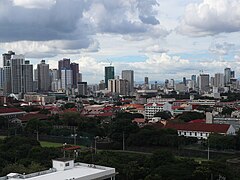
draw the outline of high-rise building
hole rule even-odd
[[[15,56],[15,53],[11,51],[7,51],[9,52],[7,53],[2,54],[3,58],[3,82],[4,80],[3,91],[4,95],[10,95],[8,94],[12,93],[12,87],[11,80],[12,82],[11,73],[11,68],[10,63],[11,65],[11,59],[14,54]]]
[[[175,85],[175,83],[174,79],[171,79],[168,84],[169,88],[170,88],[174,89]]]
[[[1,66],[0,71],[0,89],[3,89],[4,85],[4,70]]]
[[[8,95],[12,93],[12,86],[11,82],[12,84],[11,79],[12,79],[11,76],[11,67],[9,66],[5,66],[3,67],[4,71],[4,84],[3,91],[4,95]]]
[[[144,84],[147,85],[149,84],[149,78],[148,77],[144,77]]]
[[[13,55],[15,55],[15,52],[11,51],[7,51],[9,52],[7,53],[2,54],[3,58],[3,66],[10,66],[10,62]]]
[[[23,77],[22,80],[23,80],[22,85],[23,87],[22,86],[23,91],[22,92],[24,93],[29,92],[33,92],[33,65],[29,63],[31,62],[29,61],[25,61],[23,65],[22,66],[22,73]]]
[[[34,69],[34,81],[38,81],[38,69]]]
[[[110,79],[114,79],[115,74],[114,73],[114,67],[112,66],[108,66],[106,67],[105,68],[105,88],[108,88],[108,80]]]
[[[75,63],[71,63],[70,66],[70,67],[72,71],[73,84],[73,88],[77,88],[78,79],[79,73],[79,64]]]
[[[23,75],[22,66],[25,60],[25,57],[22,55],[13,55],[11,61],[11,79],[12,93],[17,94],[21,93],[22,92],[23,94],[23,87],[22,85],[23,81],[22,83]]]
[[[235,78],[235,71],[231,71],[231,78]]]
[[[134,71],[132,70],[123,70],[122,73],[122,79],[124,79],[128,81],[129,83],[128,84],[129,88],[128,92],[129,90],[129,94],[132,94],[134,90]]]
[[[109,79],[108,84],[108,90],[112,92],[113,93],[115,93],[121,95],[129,95],[128,92],[128,84],[129,84],[127,80],[123,79]]]
[[[186,77],[183,77],[183,83],[186,87],[187,83]]]
[[[72,82],[73,79],[72,70],[68,69],[62,69],[61,72],[61,88],[65,90],[71,89],[73,84],[73,80]]]
[[[49,64],[47,64],[46,65],[45,60],[42,60],[40,64],[37,65],[38,79],[38,87],[39,91],[49,91],[50,89],[50,77],[49,68]]]
[[[209,74],[200,74],[199,79],[199,89],[200,93],[207,92],[209,91]]]
[[[226,85],[230,84],[231,74],[231,69],[229,68],[225,68],[224,71],[224,81],[225,85]]]
[[[84,96],[88,95],[87,88],[87,82],[78,82],[77,88],[78,90],[78,95],[83,95]]]
[[[64,58],[63,59],[63,60],[58,61],[58,65],[59,75],[60,80],[61,78],[61,70],[64,69],[70,69],[70,59]]]
[[[224,87],[224,74],[220,73],[216,73],[215,75],[214,82],[214,87]]]

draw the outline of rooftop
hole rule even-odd
[[[108,167],[89,164],[81,163],[74,163],[73,167],[68,169],[62,170],[58,170],[54,168],[52,168],[46,171],[38,172],[26,175],[23,175],[15,173],[10,173],[8,176],[0,178],[0,179],[17,180],[25,179],[28,180],[74,180],[72,179],[79,180],[86,180],[97,179],[101,180],[106,179],[111,177],[115,177],[115,168],[112,168]],[[74,161],[70,159],[57,159],[53,161],[57,161],[60,163],[64,163]]]

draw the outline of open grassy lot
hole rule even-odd
[[[2,139],[6,138],[6,136],[0,136],[0,139]]]
[[[61,147],[64,146],[60,143],[50,142],[44,141],[40,141],[41,146],[44,147]]]

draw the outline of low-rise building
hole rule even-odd
[[[65,158],[62,158],[58,159],[52,160],[52,165],[54,166],[48,170],[34,173],[25,175],[26,174],[11,173],[4,177],[0,177],[0,179],[5,180],[19,180],[23,179],[32,180],[103,180],[108,179],[115,180],[115,177],[116,173],[115,168],[100,166],[92,164],[78,163],[74,163],[74,160]]]
[[[167,123],[165,127],[164,128],[177,130],[179,136],[192,137],[194,137],[200,139],[207,139],[210,134],[212,133],[216,133],[226,135],[235,135],[235,130],[232,125],[224,124],[214,124],[196,123],[181,123],[183,124],[175,123]]]
[[[153,118],[156,113],[159,112],[163,111],[167,111],[171,112],[172,110],[172,105],[170,103],[166,102],[161,104],[157,103],[149,103],[145,105],[145,119],[149,119]]]

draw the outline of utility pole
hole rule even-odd
[[[125,151],[125,134],[123,130],[123,151]]]
[[[210,151],[209,142],[209,138],[207,139],[208,145],[208,160],[210,160]]]

